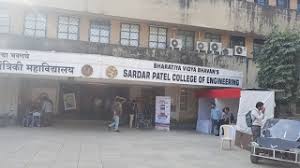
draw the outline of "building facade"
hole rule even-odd
[[[296,27],[300,24],[298,13],[300,6],[299,0],[169,0],[74,0],[70,1],[50,0],[0,0],[0,85],[4,94],[0,94],[0,113],[12,112],[21,116],[32,102],[44,93],[48,94],[54,103],[54,107],[56,115],[68,119],[110,119],[109,107],[114,96],[121,96],[141,102],[140,109],[146,109],[145,104],[153,102],[154,96],[172,96],[172,118],[181,121],[194,119],[197,115],[197,99],[194,95],[198,89],[231,87],[248,89],[257,88],[256,79],[255,51],[263,44],[264,36],[268,34],[275,24],[281,28]],[[70,99],[71,105],[73,100],[73,105],[67,106],[66,99]],[[96,107],[97,102],[100,107]]]

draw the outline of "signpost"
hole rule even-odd
[[[169,131],[170,129],[170,124],[171,106],[171,97],[167,96],[156,96],[156,100],[155,115],[155,128],[159,130],[165,130]]]

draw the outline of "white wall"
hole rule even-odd
[[[18,102],[19,84],[19,80],[15,79],[4,78],[0,78],[0,115],[3,114],[10,112],[11,112],[15,115],[17,115],[18,107]]]

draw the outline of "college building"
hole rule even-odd
[[[263,45],[265,35],[269,33],[274,25],[282,28],[299,26],[298,13],[300,6],[299,0],[120,0],[0,0],[0,7],[0,114],[11,112],[20,117],[39,96],[46,93],[54,103],[54,110],[57,117],[65,119],[109,120],[111,116],[110,107],[114,96],[120,96],[140,102],[139,108],[144,110],[153,104],[156,96],[171,96],[171,119],[183,122],[193,120],[197,117],[197,93],[204,90],[215,88],[251,89],[258,88],[256,79],[257,69],[255,62],[256,50]]]

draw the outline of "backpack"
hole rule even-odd
[[[251,127],[253,122],[251,113],[251,109],[245,116],[247,126],[250,127]]]

